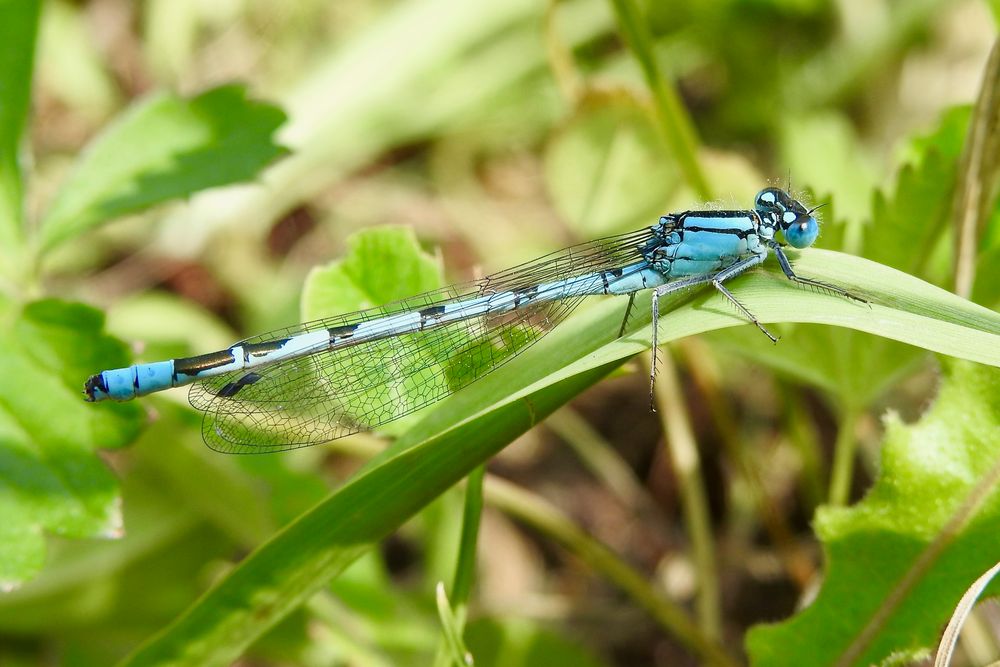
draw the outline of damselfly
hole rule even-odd
[[[753,210],[703,210],[664,215],[651,228],[573,246],[476,281],[432,291],[379,307],[299,325],[250,338],[219,352],[110,370],[91,376],[84,385],[87,401],[126,400],[165,389],[194,383],[188,396],[192,406],[204,412],[202,436],[213,450],[242,453],[278,451],[315,444],[381,426],[438,400],[485,375],[545,335],[589,295],[629,295],[629,309],[637,291],[652,289],[652,343],[656,349],[660,296],[709,282],[772,341],[777,340],[724,285],[727,280],[761,263],[773,252],[785,276],[793,281],[863,302],[843,289],[795,275],[777,237],[796,248],[810,247],[819,233],[815,213],[781,189],[771,187],[759,192]]]

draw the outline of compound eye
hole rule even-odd
[[[811,216],[801,216],[794,222],[783,228],[783,233],[787,242],[792,246],[799,249],[811,246],[817,238],[819,230],[818,224],[815,218]]]

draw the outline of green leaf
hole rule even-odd
[[[865,231],[864,255],[870,259],[921,276],[928,276],[930,257],[941,236],[950,229],[951,198],[956,176],[956,163],[962,147],[964,128],[968,121],[969,111],[967,107],[956,107],[944,115],[938,128],[927,136],[914,139],[908,150],[910,161],[899,170],[895,191],[890,194],[880,191],[876,192],[872,208],[872,219]]]
[[[776,327],[774,332],[783,340],[776,346],[754,329],[744,328],[709,333],[707,337],[715,347],[753,362],[765,365],[787,377],[822,389],[841,407],[863,409],[876,401],[898,381],[927,358],[926,353],[919,348],[853,330],[809,324],[789,324]],[[785,346],[784,341],[795,341]]]
[[[880,478],[863,501],[850,508],[822,508],[816,516],[816,530],[826,549],[826,575],[820,595],[807,609],[782,624],[754,628],[746,641],[755,665],[866,665],[879,663],[895,652],[913,653],[936,643],[941,628],[968,586],[995,563],[1000,544],[1000,490],[1000,439],[1000,370],[953,362],[945,365],[945,379],[934,407],[917,423],[908,427],[895,414],[888,415]]]
[[[86,149],[43,220],[40,240],[42,251],[47,250],[114,218],[209,188],[250,180],[263,168],[286,153],[285,149],[275,144],[271,137],[286,118],[276,106],[249,100],[243,87],[231,85],[213,89],[188,100],[163,93],[148,98],[113,122]]]
[[[636,309],[628,336],[616,338],[625,305],[620,300],[607,300],[579,314],[503,367],[439,404],[383,454],[375,457],[355,478],[246,559],[172,625],[127,660],[126,665],[225,665],[238,657],[245,648],[406,519],[536,423],[628,359],[649,347],[649,304],[645,299]],[[842,299],[797,288],[772,266],[734,280],[731,288],[764,322],[797,320],[853,327],[946,353],[1000,366],[1000,316],[915,278],[859,258],[828,251],[803,251],[795,264],[804,275],[845,286],[872,299],[871,308]],[[663,342],[717,328],[744,324],[722,297],[709,291],[664,300],[664,308],[686,301],[666,314],[661,326]],[[794,335],[779,344],[796,345]]]
[[[122,530],[117,485],[111,473],[94,452],[97,447],[118,447],[130,441],[138,431],[141,411],[140,405],[88,405],[81,399],[81,379],[103,367],[123,366],[128,360],[122,344],[101,334],[103,317],[99,312],[79,304],[48,300],[29,304],[20,311],[8,304],[0,334],[0,375],[7,379],[0,386],[0,586],[13,586],[33,576],[44,563],[43,530],[68,537],[115,536]]]
[[[438,288],[443,284],[440,263],[432,256],[422,251],[411,227],[381,226],[353,235],[347,239],[347,252],[343,258],[311,271],[303,288],[302,313],[304,322],[369,308]]]
[[[23,236],[23,175],[21,169],[21,159],[26,123],[31,97],[31,80],[40,9],[40,0],[0,0],[0,42],[4,45],[0,52],[0,248],[6,255]]]
[[[561,130],[547,148],[545,159],[545,172],[548,189],[558,210],[584,238],[600,237],[622,229],[639,227],[648,220],[655,220],[678,183],[679,174],[675,165],[664,158],[659,137],[647,111],[623,94],[611,97],[593,97],[586,100],[566,127]]]

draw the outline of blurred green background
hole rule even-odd
[[[85,303],[107,312],[106,329],[140,360],[202,353],[315,314],[299,298],[310,271],[351,253],[351,236],[375,226],[405,225],[450,283],[525,262],[572,243],[651,225],[661,213],[703,206],[747,208],[761,186],[786,184],[813,203],[827,202],[819,247],[867,257],[950,290],[956,286],[954,200],[964,181],[969,121],[990,115],[971,106],[998,73],[987,69],[1000,3],[976,0],[466,1],[92,0],[42,3],[22,160],[27,234],[42,240],[5,259],[4,306],[46,296]],[[819,588],[827,554],[839,509],[813,523],[815,508],[858,500],[888,464],[879,459],[886,430],[898,441],[951,381],[970,393],[942,398],[937,420],[986,446],[996,441],[996,373],[940,363],[927,351],[841,328],[787,324],[775,348],[749,326],[717,331],[666,348],[660,413],[648,411],[646,361],[629,363],[501,451],[489,471],[517,486],[487,492],[468,607],[464,643],[480,665],[669,665],[779,662],[781,638],[743,645],[750,626],[787,618]],[[272,457],[224,457],[203,447],[198,419],[179,390],[115,413],[122,423],[84,448],[93,488],[31,485],[13,446],[0,460],[0,522],[8,525],[0,620],[0,665],[111,665],[160,632],[241,560],[354,474],[386,441],[370,435]],[[465,495],[460,486],[447,492],[244,649],[238,641],[208,658],[201,647],[173,664],[274,665],[449,665],[448,616],[435,607],[435,584],[455,580]],[[190,117],[222,121],[220,154],[184,165],[171,182],[136,179],[98,211],[56,194],[82,173],[114,174],[118,157],[141,161],[154,142],[204,141],[168,113],[174,99],[187,100],[232,81],[246,85],[189,107]],[[961,294],[991,311],[1000,303],[1000,228],[995,198],[980,218],[972,279]],[[979,562],[955,577],[935,614],[900,622],[919,631],[885,634],[885,644],[913,656],[928,646]],[[975,616],[982,632],[962,649],[968,665],[997,652],[995,609]],[[860,571],[904,572],[908,564],[880,562],[881,545],[852,564]],[[95,314],[59,316],[105,346]],[[824,664],[803,640],[785,653],[786,664]],[[26,456],[48,465],[65,451],[25,446]],[[690,615],[698,640],[671,625],[670,610]],[[608,546],[615,563],[595,562],[587,537]],[[620,565],[641,578],[631,589],[609,572]],[[966,476],[969,488],[989,470],[988,457]],[[63,383],[76,389],[88,372],[82,363]],[[92,147],[104,137],[120,142],[108,155]],[[956,404],[985,406],[973,416],[949,409]],[[165,664],[153,651],[130,664]],[[12,61],[31,51],[23,42],[4,57]],[[77,523],[71,503],[85,507],[89,522]],[[911,489],[923,483],[905,476],[889,480]],[[51,311],[27,319],[51,324]],[[11,328],[23,341],[35,329]]]

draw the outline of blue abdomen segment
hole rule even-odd
[[[175,386],[174,360],[166,361],[134,365],[129,367],[104,371],[89,378],[85,385],[85,391],[88,401],[110,400],[123,401]]]

